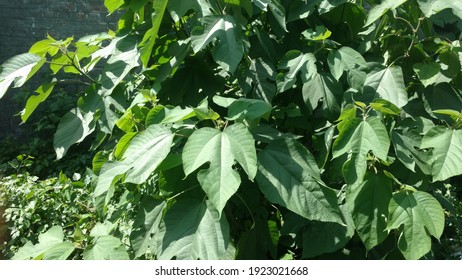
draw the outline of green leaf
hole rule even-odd
[[[374,101],[370,103],[370,106],[375,110],[384,114],[391,115],[399,116],[400,114],[400,109],[397,107],[392,103],[387,100],[383,99],[375,99]]]
[[[212,15],[211,10],[212,8],[209,3],[205,0],[190,0],[186,1],[182,0],[169,0],[167,6],[168,11],[169,11],[172,18],[177,23],[183,15],[184,16],[188,11],[193,10],[196,12],[198,17],[204,17],[202,16]]]
[[[125,4],[125,0],[104,0],[104,4],[110,13],[112,13],[123,5]]]
[[[308,109],[312,111],[318,107],[318,103],[322,102],[321,109],[324,115],[329,119],[333,119],[337,118],[340,112],[340,100],[343,94],[343,90],[340,83],[328,74],[321,73],[323,74],[315,74],[308,79],[303,85],[302,92],[305,103]]]
[[[316,59],[314,55],[310,53],[304,54],[297,50],[293,50],[286,53],[281,59],[278,66],[278,69],[286,71],[277,75],[277,84],[278,92],[283,92],[291,88],[296,83],[297,79],[297,74],[301,71],[302,77],[302,81],[306,81],[313,75],[318,72],[315,65]]]
[[[23,123],[27,121],[27,120],[30,116],[35,110],[38,106],[41,103],[46,100],[53,90],[53,89],[56,84],[56,80],[55,80],[50,83],[43,84],[39,86],[39,87],[35,92],[39,94],[37,95],[33,95],[28,98],[25,108],[21,111],[21,118]]]
[[[284,31],[288,32],[286,25],[286,18],[285,9],[283,5],[281,4],[280,0],[269,0],[268,3],[268,7],[270,11],[275,18],[278,23],[284,30]]]
[[[380,70],[376,70],[368,74],[364,83],[364,92],[373,94],[380,98],[387,100],[395,105],[400,108],[404,107],[408,102],[408,97],[406,89],[404,82],[403,75],[401,67],[397,66],[392,66]]]
[[[320,177],[320,172],[314,158],[305,147],[296,140],[290,139],[286,139],[273,142],[258,154],[259,167],[259,171],[256,178],[260,189],[271,202],[279,204],[307,219],[327,222],[331,222],[343,224],[338,206],[335,192],[331,189],[325,186]]]
[[[135,253],[135,257],[139,257],[145,254],[149,251],[152,255],[156,255],[157,246],[154,243],[155,239],[152,235],[158,234],[159,226],[162,220],[162,213],[166,204],[164,201],[160,201],[148,196],[145,200],[140,203],[137,215],[134,220],[133,229],[130,235],[130,239],[132,247]]]
[[[369,250],[384,241],[388,234],[386,232],[388,212],[388,208],[392,195],[392,180],[382,174],[366,173],[363,181],[348,188],[346,198],[346,202],[351,212],[356,229],[367,250]]]
[[[398,242],[398,247],[406,259],[419,259],[431,250],[431,235],[438,239],[440,238],[444,228],[444,212],[441,206],[435,198],[427,193],[418,191],[416,192],[405,192],[395,193],[392,198],[389,205],[389,214],[387,230],[400,229],[401,233]]]
[[[303,258],[312,258],[327,253],[334,252],[344,247],[353,236],[354,234],[354,225],[350,214],[344,205],[340,206],[341,213],[346,225],[341,225],[337,223],[325,222],[312,222],[305,226],[303,230]]]
[[[342,76],[343,72],[362,67],[366,67],[366,61],[360,53],[353,49],[349,47],[344,46],[337,50],[333,50],[329,53],[327,61],[331,72],[334,78],[337,80]]]
[[[70,242],[63,242],[64,234],[62,228],[59,226],[52,226],[49,230],[42,234],[38,235],[38,242],[35,246],[29,241],[22,247],[20,248],[12,258],[14,260],[28,260],[32,259],[45,260],[66,260],[71,254],[74,250],[74,245]]]
[[[224,214],[220,215],[208,201],[188,199],[184,199],[179,201],[169,208],[160,226],[158,241],[158,259],[163,260],[167,260],[175,257],[181,260],[185,259],[194,260],[200,259],[205,260],[215,260],[224,258],[229,244],[229,226]]]
[[[147,126],[155,124],[173,123],[185,120],[195,116],[196,115],[193,109],[188,107],[184,109],[178,106],[177,107],[169,108],[159,105],[150,110],[146,118],[146,124]]]
[[[356,118],[346,120],[344,124],[342,124],[339,135],[333,145],[333,158],[336,158],[346,153],[352,152],[354,154],[359,154],[365,156],[371,150],[374,154],[374,155],[383,160],[386,160],[389,148],[390,142],[386,127],[382,122],[380,118],[374,117],[370,117],[365,120],[363,120]]]
[[[332,32],[324,26],[316,26],[316,30],[308,29],[301,34],[307,39],[311,41],[323,41],[327,39],[331,36]]]
[[[124,154],[124,158],[119,161],[112,161],[108,162],[102,167],[94,194],[95,198],[107,192],[111,185],[118,179],[120,175],[125,174],[124,182],[128,182],[138,184],[145,182],[151,174],[167,156],[170,151],[173,139],[173,135],[169,129],[161,125],[153,125],[148,127],[145,131],[141,132],[132,139]]]
[[[342,170],[345,180],[347,184],[353,184],[358,181],[362,181],[364,175],[367,167],[366,162],[369,151],[373,152],[375,156],[386,161],[389,148],[390,142],[387,130],[380,118],[374,117],[369,117],[368,119],[362,120],[358,118],[348,119],[342,122],[338,125],[339,135],[333,144],[332,153],[334,159],[347,153],[351,153],[351,157],[344,164]]]
[[[29,78],[35,74],[45,61],[45,59],[37,55],[28,53],[17,55],[9,59],[1,65],[0,70],[0,100],[12,83],[14,83],[13,87],[21,87]]]
[[[452,120],[453,120],[456,122],[462,120],[462,112],[456,111],[457,110],[447,109],[444,109],[440,110],[434,110],[433,113],[450,116]]]
[[[194,132],[189,138],[184,147],[182,157],[185,175],[187,176],[207,162],[210,162],[210,168],[200,170],[197,176],[202,187],[211,201],[212,205],[221,213],[222,210],[231,196],[236,192],[241,182],[240,177],[238,172],[232,168],[235,160],[239,163],[248,175],[250,180],[253,180],[257,171],[257,163],[254,139],[246,127],[242,124],[235,124],[227,127],[223,132],[216,129],[210,128],[202,128]]]
[[[205,47],[216,38],[219,40],[212,49],[212,54],[216,62],[221,65],[223,69],[232,73],[236,70],[244,54],[244,48],[238,32],[239,32],[233,17],[229,15],[223,16],[207,16],[202,18],[203,26],[199,26],[193,29],[191,38],[191,42],[194,52],[197,53]]]
[[[57,156],[57,160],[61,159],[66,153],[70,146],[76,143],[80,143],[82,141],[90,134],[94,131],[95,127],[94,115],[92,112],[88,113],[82,112],[79,108],[75,108],[70,111],[63,116],[60,121],[56,132],[54,138],[53,144]]]
[[[418,3],[420,8],[426,17],[428,18],[435,14],[439,13],[441,11],[447,9],[452,9],[453,13],[460,19],[462,19],[462,8],[459,0],[417,0]]]
[[[380,4],[373,7],[369,12],[365,26],[366,27],[373,23],[380,18],[389,10],[394,10],[409,0],[385,0],[380,3]]]
[[[229,106],[228,115],[228,120],[243,120],[241,119],[254,120],[263,117],[272,111],[272,106],[269,104],[261,100],[241,98],[235,101]]]
[[[252,60],[249,70],[246,74],[246,78],[250,79],[250,84],[253,88],[253,92],[255,97],[264,101],[270,104],[276,93],[277,88],[275,83],[276,77],[276,72],[273,65],[262,58],[257,58],[259,59]]]
[[[129,256],[124,246],[121,242],[121,240],[113,236],[105,236],[97,237],[94,242],[90,245],[84,250],[83,255],[84,260],[129,260]]]
[[[59,50],[59,44],[54,39],[49,36],[48,37],[48,38],[37,42],[29,49],[29,53],[36,54],[43,57],[48,53],[52,56],[56,55]]]
[[[435,62],[431,62],[429,63],[418,63],[414,64],[413,68],[415,72],[424,86],[426,87],[430,85],[438,83],[439,78],[441,74],[440,73],[441,67],[439,63]]]
[[[157,38],[159,29],[167,6],[168,0],[157,0],[152,3],[153,12],[151,18],[152,22],[152,26],[149,30],[145,32],[144,36],[140,44],[140,51],[141,59],[143,66],[147,67],[150,59],[152,50],[153,50],[154,44]]]
[[[99,93],[102,96],[110,95],[115,88],[127,75],[131,70],[139,65],[139,59],[140,55],[136,43],[136,38],[133,36],[127,36],[119,39],[117,38],[112,42],[115,42],[113,55],[109,58],[104,66],[101,77],[99,81],[101,85],[101,89]]]
[[[462,130],[455,130],[444,127],[438,126],[433,128],[424,135],[421,146],[420,148],[424,149],[433,148],[431,152],[430,159],[433,181],[443,181],[451,177],[462,174],[462,166],[460,163],[462,156]]]

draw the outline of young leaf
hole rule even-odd
[[[405,192],[395,193],[392,198],[389,205],[389,214],[387,230],[399,229],[403,225],[402,231],[398,241],[398,247],[406,259],[419,259],[431,250],[431,235],[438,239],[440,238],[444,228],[444,212],[438,201],[428,193],[419,191],[415,192]]]
[[[258,154],[259,167],[259,171],[256,178],[260,189],[271,202],[279,204],[296,213],[308,219],[343,224],[339,209],[337,203],[335,192],[331,189],[325,186],[320,177],[320,172],[314,158],[305,147],[296,140],[292,139],[285,139],[272,142],[262,151]]]
[[[374,101],[370,103],[370,106],[375,110],[384,114],[391,115],[399,116],[400,114],[400,109],[397,107],[392,103],[387,100],[383,99],[375,99]]]
[[[110,13],[114,12],[116,10],[122,6],[125,2],[125,0],[104,0],[104,4]]]
[[[1,65],[0,70],[0,100],[13,82],[15,87],[20,87],[42,66],[46,59],[37,55],[28,53],[17,55],[9,59]]]
[[[187,176],[207,162],[210,162],[210,167],[199,171],[198,175],[198,180],[214,206],[220,213],[229,199],[237,190],[241,182],[239,174],[232,167],[235,160],[240,164],[252,181],[257,171],[257,164],[254,140],[247,128],[242,124],[235,124],[227,127],[222,133],[218,129],[208,128],[203,128],[196,131],[190,136],[184,147],[182,156],[185,175]]]
[[[346,202],[352,214],[352,217],[357,231],[367,250],[371,249],[382,242],[387,237],[387,233],[385,230],[387,226],[388,208],[392,195],[391,179],[381,174],[367,173],[365,176],[363,181],[358,184],[353,185],[349,187],[346,198]]]
[[[224,16],[207,16],[202,19],[204,27],[200,26],[193,29],[191,38],[191,42],[194,52],[197,53],[208,45],[213,39],[218,38],[219,42],[213,47],[213,56],[216,62],[221,65],[223,69],[232,73],[235,71],[243,56],[244,48],[238,34],[239,30],[232,16],[228,15]]]
[[[421,147],[422,149],[433,148],[430,157],[433,181],[442,181],[454,176],[462,174],[462,166],[459,161],[462,157],[462,130],[455,130],[448,128],[438,126],[431,129],[423,138]]]
[[[28,98],[25,108],[21,111],[21,118],[23,123],[27,121],[27,120],[30,116],[35,110],[38,106],[41,103],[46,100],[53,90],[53,89],[56,84],[56,80],[55,80],[50,83],[40,85],[38,89],[34,92],[38,93],[38,95],[33,95]]]
[[[93,244],[90,245],[84,250],[83,255],[84,260],[128,260],[130,259],[124,245],[122,244],[120,239],[113,236],[106,235],[108,236],[102,236],[98,237],[94,240]]]
[[[224,258],[229,244],[229,226],[227,221],[225,215],[220,215],[208,201],[189,199],[179,201],[169,208],[160,226],[159,235],[157,239],[158,254],[158,258],[162,260],[167,260],[175,257],[181,260],[187,259],[192,260],[202,259],[203,260],[216,260]]]

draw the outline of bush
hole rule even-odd
[[[57,159],[65,160],[74,145],[91,138],[94,154],[91,171],[92,201],[98,222],[89,233],[89,241],[82,254],[83,259],[126,259],[130,258],[181,259],[299,259],[322,258],[424,259],[458,257],[460,240],[460,193],[462,146],[462,86],[461,9],[451,1],[337,1],[223,0],[213,1],[105,1],[109,12],[122,12],[117,31],[61,40],[49,37],[33,45],[29,52],[12,58],[3,64],[0,74],[0,98],[11,85],[20,86],[40,68],[49,70],[57,79],[43,82],[36,95],[29,98],[20,117],[26,122],[38,105],[53,92],[61,72],[73,75],[89,86],[80,93],[76,106],[63,115],[55,132],[53,144]],[[13,258],[69,258],[76,248],[64,239],[65,226],[56,226],[41,234],[43,240],[63,240],[49,248],[41,242],[26,244]],[[101,75],[93,70],[97,62],[104,65]]]

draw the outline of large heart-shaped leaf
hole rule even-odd
[[[365,120],[362,120],[358,118],[349,119],[342,123],[339,135],[333,145],[333,159],[351,151],[354,154],[359,154],[365,156],[369,151],[373,151],[374,155],[383,160],[386,160],[389,148],[390,142],[386,128],[380,119],[376,117],[370,117]]]
[[[122,244],[120,239],[109,235],[97,237],[96,238],[93,243],[87,247],[83,253],[84,260],[129,260],[129,256],[126,250],[124,245]]]
[[[210,128],[203,128],[196,131],[191,135],[185,145],[182,156],[183,160],[183,165],[186,176],[190,174],[204,164],[210,161],[210,167],[199,171],[198,176],[199,182],[213,204],[220,213],[229,199],[237,190],[241,182],[239,174],[232,167],[235,160],[240,164],[251,180],[255,177],[257,170],[256,154],[254,140],[247,128],[242,124],[235,124],[227,127],[223,132],[216,129]]]
[[[391,183],[391,179],[381,174],[367,173],[365,176],[363,181],[348,188],[346,199],[347,204],[352,214],[352,217],[357,231],[367,250],[369,250],[382,242],[387,237],[387,233],[385,230],[387,225],[388,207],[392,194]]]
[[[208,259],[217,260],[225,257],[229,241],[229,226],[224,214],[221,216],[208,201],[187,199],[176,202],[173,206],[169,208],[160,227],[158,242],[158,259],[170,259],[174,257],[178,259],[189,259],[193,260],[200,259],[206,260]]]
[[[393,66],[382,69],[378,69],[368,74],[364,83],[364,91],[365,93],[374,95],[379,98],[387,100],[395,105],[400,108],[404,107],[408,102],[408,97],[406,89],[404,82],[403,75],[401,67],[397,66]]]
[[[16,252],[12,259],[15,260],[28,260],[33,259],[56,260],[66,260],[74,250],[74,245],[70,242],[63,242],[64,234],[62,228],[59,226],[54,226],[44,233],[39,235],[38,239],[39,242],[34,246],[30,241],[28,242]]]
[[[328,222],[333,222],[343,224],[338,206],[335,192],[331,189],[325,186],[320,177],[320,172],[314,158],[308,150],[296,140],[292,139],[285,139],[276,141],[270,144],[262,151],[258,154],[259,167],[259,171],[256,178],[260,189],[271,202],[279,204],[307,219]]]
[[[311,112],[318,107],[318,103],[322,102],[321,109],[324,115],[325,116],[332,119],[336,119],[340,112],[340,99],[343,94],[343,90],[340,83],[339,83],[329,74],[320,74],[316,73],[305,82],[302,89],[303,98],[308,108]]]
[[[145,182],[151,174],[167,156],[170,151],[173,139],[173,135],[169,129],[161,125],[153,125],[148,127],[145,131],[141,132],[133,138],[125,152],[122,160],[118,161],[111,161],[106,163],[101,169],[96,188],[94,192],[94,196],[99,196],[107,192],[110,187],[120,175],[125,174],[124,182],[128,182],[138,184]]]
[[[392,198],[389,205],[389,215],[387,229],[389,230],[401,228],[403,226],[401,234],[398,241],[398,247],[406,259],[419,259],[431,250],[431,235],[438,239],[440,238],[444,228],[444,212],[438,201],[428,193],[418,191],[413,193],[403,192],[395,193]]]
[[[216,62],[222,66],[227,71],[233,73],[239,64],[243,56],[244,50],[243,44],[239,38],[240,37],[238,28],[233,17],[228,15],[224,16],[207,16],[202,19],[204,27],[200,26],[193,29],[191,38],[191,42],[194,52],[197,53],[208,45],[213,39],[218,38],[219,40],[213,48],[213,56]]]

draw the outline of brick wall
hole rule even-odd
[[[107,11],[103,4],[105,0],[13,0],[0,0],[0,64],[15,55],[22,53],[27,52],[33,43],[46,38],[47,34],[49,34],[56,39],[64,39],[72,35],[76,39],[86,35],[106,31],[109,29],[115,30],[117,19],[115,15],[107,16]],[[0,101],[0,138],[12,133],[17,135],[22,128],[18,128],[19,117],[11,117],[23,108],[16,107],[11,100],[12,95],[15,91],[9,90],[6,95]],[[31,88],[28,90],[35,90],[35,88]]]

